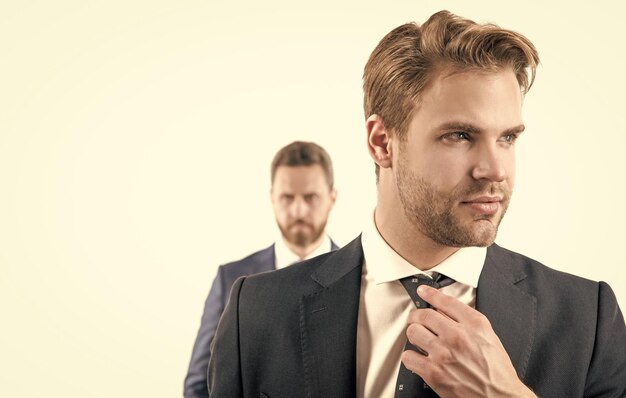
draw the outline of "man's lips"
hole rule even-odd
[[[500,205],[502,201],[502,197],[496,196],[479,196],[481,197],[474,198],[470,200],[461,202],[461,204],[468,207],[482,215],[494,215],[498,212]]]
[[[313,227],[309,224],[304,222],[296,222],[290,225],[291,230],[292,229],[297,228],[303,229],[304,228],[311,228]]]

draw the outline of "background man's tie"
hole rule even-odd
[[[438,395],[425,383],[421,377],[413,373],[405,367],[401,361],[401,363],[396,385],[395,398],[425,398],[438,397]],[[422,275],[412,276],[401,279],[400,281],[407,291],[409,295],[418,309],[427,308],[432,308],[429,304],[420,298],[417,293],[417,287],[421,285],[427,285],[438,289],[454,283],[454,280],[438,273],[433,273],[433,279],[428,278],[428,276]],[[409,342],[407,338],[404,350],[410,349],[419,352],[421,351]]]

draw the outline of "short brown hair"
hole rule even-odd
[[[288,166],[292,167],[303,166],[309,166],[319,164],[323,169],[329,188],[332,189],[334,185],[334,179],[332,162],[330,157],[324,148],[312,142],[295,141],[280,149],[276,154],[271,165],[271,181],[273,183],[277,168],[280,166]]]
[[[490,24],[482,25],[455,15],[445,10],[434,14],[421,26],[413,22],[399,26],[386,35],[379,43],[370,56],[364,70],[363,81],[365,118],[375,114],[381,117],[386,128],[403,139],[420,95],[431,80],[443,69],[454,72],[475,70],[490,71],[498,71],[509,67],[513,69],[523,95],[529,90],[534,80],[536,68],[539,62],[537,51],[531,42],[521,34]]]

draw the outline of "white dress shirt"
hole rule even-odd
[[[400,357],[406,341],[407,320],[410,312],[415,306],[399,279],[413,275],[424,274],[430,277],[434,271],[455,279],[455,283],[440,289],[447,294],[456,298],[474,308],[478,281],[486,256],[486,248],[474,247],[462,248],[430,270],[423,272],[409,263],[391,248],[381,236],[372,217],[371,222],[367,224],[362,234],[362,243],[364,255],[358,319],[357,346],[357,398],[368,398],[393,397],[400,364]]]
[[[276,239],[274,247],[275,253],[275,269],[279,269],[284,268],[294,263],[309,259],[328,252],[332,249],[330,237],[325,234],[323,239],[319,245],[308,255],[302,259],[296,254],[291,251],[285,242],[282,236]]]

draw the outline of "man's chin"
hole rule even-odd
[[[294,234],[290,234],[287,236],[283,235],[286,240],[290,243],[298,247],[302,247],[302,248],[306,247],[312,243],[312,238],[310,234],[305,234],[298,233]]]
[[[467,246],[487,247],[491,245],[495,241],[497,234],[498,227],[491,222],[491,220],[481,220],[476,222],[482,225],[477,226],[471,234],[471,239],[473,244]]]
[[[476,243],[467,247],[487,247],[491,246],[494,242],[495,240],[495,236],[494,238],[488,239],[481,239],[477,240],[473,243]]]
[[[496,226],[488,220],[479,220],[463,227],[459,226],[454,230],[450,230],[446,236],[439,236],[439,239],[433,239],[437,242],[446,246],[462,248],[465,247],[487,247],[494,243],[497,233],[497,226]]]

